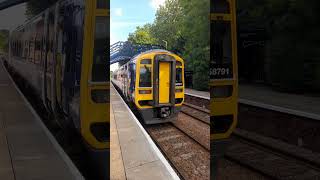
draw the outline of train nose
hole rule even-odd
[[[170,113],[170,108],[168,107],[162,107],[160,111],[160,115],[162,118],[166,118],[169,117]]]

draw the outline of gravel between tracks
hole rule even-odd
[[[169,124],[164,124],[149,126],[147,129],[151,136],[166,155],[166,156],[175,167],[183,178],[187,180],[209,180],[210,176],[210,152],[185,134],[172,125],[173,124],[167,123]]]
[[[250,142],[236,136],[233,136],[232,139],[231,144],[226,154],[226,158],[230,159],[240,164],[240,165],[248,167],[269,177],[274,179],[281,180],[301,180],[308,179],[313,180],[320,179],[320,174],[319,167],[315,167],[298,160],[295,158],[287,156],[276,151],[273,151],[269,149]]]
[[[271,179],[264,176],[259,173],[253,171],[236,163],[223,158],[218,161],[218,175],[216,178],[216,180],[269,180]]]
[[[181,113],[179,113],[177,121],[173,122],[174,126],[181,130],[195,140],[200,144],[206,148],[208,150],[210,150],[210,127],[209,125],[195,119],[185,114]]]

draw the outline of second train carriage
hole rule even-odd
[[[60,0],[55,4],[13,31],[10,36],[10,57],[7,63],[13,71],[20,75],[32,88],[42,101],[48,112],[60,117],[64,115],[66,122],[69,118],[71,121],[65,123],[72,123],[80,133],[100,174],[106,179],[109,175],[109,111],[109,91],[110,85],[109,80],[109,53],[108,49],[109,43],[109,1],[103,0]]]
[[[179,112],[184,101],[184,60],[175,54],[165,50],[155,49],[138,54],[120,67],[117,71],[113,72],[112,79],[113,83],[120,89],[125,98],[136,106],[143,119],[146,124],[152,124],[168,122],[176,119]]]
[[[237,53],[236,21],[236,0],[211,0],[211,44],[210,67],[210,81],[211,113],[210,117],[211,135],[211,142],[217,142],[228,138],[236,127],[238,111],[238,76]]]

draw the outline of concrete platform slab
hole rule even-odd
[[[206,91],[200,91],[192,89],[187,89],[186,87],[185,92],[185,94],[190,94],[195,95],[201,97],[205,99],[209,99],[210,97],[210,93]]]
[[[1,61],[0,63],[0,137],[0,179],[7,180],[34,180],[38,179],[55,180],[62,180],[83,179],[82,175],[81,175],[44,125],[38,116],[17,88],[5,69]]]
[[[126,179],[135,180],[146,180],[153,179],[151,180],[174,179],[179,179],[172,168],[168,166],[170,164],[165,164],[163,160],[164,159],[163,155],[159,156],[160,151],[155,151],[154,147],[150,143],[151,139],[148,140],[148,138],[142,130],[137,121],[129,111],[125,104],[117,93],[113,86],[111,86],[110,91],[111,96],[110,100],[111,104],[111,117],[114,117],[114,125],[110,126],[117,129],[111,129],[111,132],[116,131],[118,135],[119,144],[118,148],[111,149],[112,154],[116,151],[122,151],[115,154],[121,154],[122,158],[120,159],[118,156],[118,161],[122,160]],[[120,170],[120,177],[122,172]],[[114,177],[118,177],[115,174]],[[114,141],[113,139],[110,141]]]

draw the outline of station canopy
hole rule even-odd
[[[12,7],[13,6],[26,2],[28,0],[0,0],[0,10],[1,10]]]
[[[118,62],[120,63],[124,63],[128,61],[135,56],[143,52],[155,49],[165,49],[164,47],[160,45],[146,44],[135,44],[127,41],[125,42],[120,41],[110,46],[110,64],[113,64]]]

